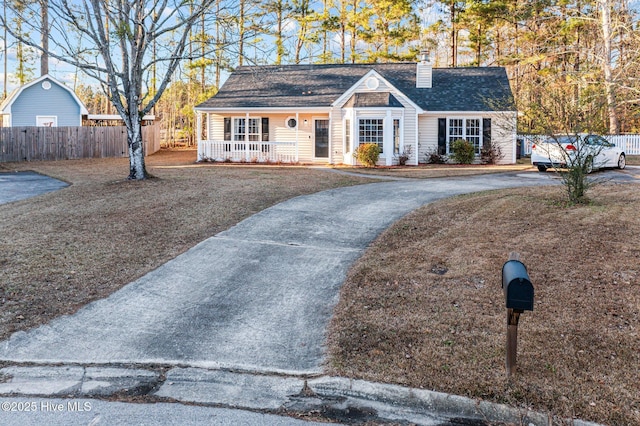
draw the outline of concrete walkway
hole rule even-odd
[[[399,388],[320,377],[324,358],[325,331],[348,269],[382,231],[407,213],[427,203],[457,194],[497,189],[552,183],[550,176],[516,173],[462,178],[385,182],[337,189],[292,199],[259,213],[200,244],[105,299],[94,302],[72,316],[62,317],[29,332],[18,332],[0,344],[0,361],[42,365],[4,368],[0,373],[11,378],[0,384],[0,394],[102,396],[133,389],[143,389],[146,395],[185,401],[260,410],[273,410],[287,406],[304,412],[292,395],[299,394],[308,379],[312,396],[317,393],[343,405],[350,399],[368,400],[376,413],[388,413],[385,418],[399,417],[403,401],[393,401],[394,396],[411,402],[405,418],[423,424],[443,424],[442,418],[424,410],[441,410],[450,414],[478,406],[471,399],[446,409],[432,401],[459,401],[451,396],[435,396]],[[326,403],[312,398],[301,406]],[[386,401],[386,409],[377,398]]]

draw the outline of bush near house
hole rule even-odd
[[[470,164],[474,161],[475,157],[475,149],[474,145],[467,141],[463,139],[458,139],[451,143],[451,148],[452,152],[451,156],[454,161],[461,164]]]
[[[366,167],[375,167],[378,161],[380,153],[379,145],[372,143],[360,144],[356,150],[355,149],[354,155],[360,163]]]

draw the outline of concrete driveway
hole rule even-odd
[[[15,362],[96,364],[129,363],[231,368],[236,370],[298,374],[316,374],[322,371],[325,330],[348,269],[374,239],[392,223],[419,206],[452,195],[486,190],[539,184],[539,179],[527,179],[511,174],[450,179],[386,182],[336,189],[293,199],[270,208],[205,241],[105,299],[90,304],[74,315],[57,319],[49,324],[27,332],[18,332],[0,345],[0,359]]]
[[[3,204],[28,198],[45,193],[61,189],[69,185],[64,182],[33,172],[4,172],[0,174],[0,204]]]

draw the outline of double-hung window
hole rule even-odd
[[[261,131],[260,127],[261,123],[261,118],[233,118],[233,140],[236,142],[235,147],[236,150],[245,150],[244,142],[247,140],[251,142],[259,142],[261,139]],[[250,149],[256,150],[258,145],[250,144]]]
[[[459,139],[464,139],[474,146],[476,155],[480,155],[482,147],[482,120],[479,118],[448,118],[448,143],[449,148],[453,142]]]
[[[359,144],[372,143],[377,144],[381,153],[383,153],[384,128],[383,123],[384,119],[359,119]]]
[[[249,141],[260,141],[260,137],[261,133],[260,128],[260,118],[249,118],[247,123],[247,118],[234,118],[234,127],[233,125],[234,132],[233,141],[245,141],[247,135]]]

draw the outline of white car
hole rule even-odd
[[[612,167],[624,169],[626,165],[626,157],[624,151],[601,136],[595,135],[582,136],[565,136],[551,137],[544,141],[536,142],[532,147],[531,163],[541,172],[545,172],[548,168],[569,168],[574,161],[585,161],[588,173],[596,169]]]

